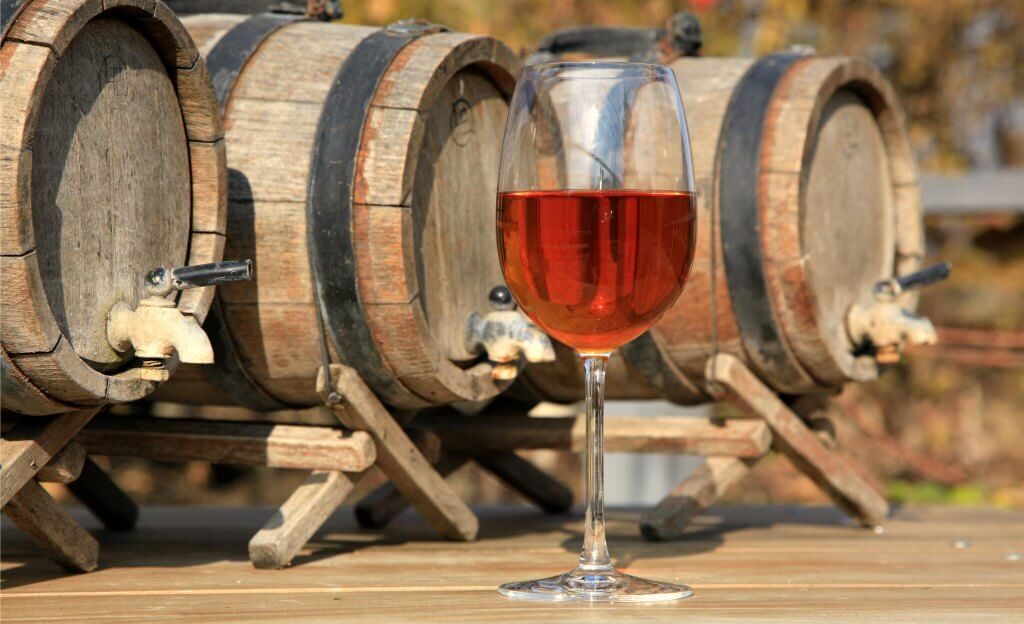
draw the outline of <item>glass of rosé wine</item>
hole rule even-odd
[[[696,200],[687,127],[677,82],[671,70],[661,65],[612,62],[561,62],[526,67],[518,79],[511,105],[502,147],[497,210],[498,249],[506,283],[522,310],[547,334],[578,351],[585,369],[587,503],[583,549],[577,567],[564,574],[542,579],[501,585],[499,592],[511,598],[551,601],[660,601],[692,596],[689,587],[639,578],[618,571],[612,566],[605,535],[603,471],[603,406],[606,362],[612,351],[641,335],[676,301],[688,279],[696,240]]]

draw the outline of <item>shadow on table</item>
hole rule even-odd
[[[143,507],[138,530],[126,532],[105,531],[84,509],[72,509],[72,515],[96,536],[101,545],[99,570],[91,574],[102,574],[102,569],[140,567],[167,568],[199,566],[220,562],[248,562],[248,541],[275,510],[271,508],[203,508]],[[627,568],[642,560],[691,555],[715,550],[723,543],[728,532],[785,525],[840,526],[848,522],[838,510],[828,507],[759,507],[723,506],[714,508],[696,520],[680,541],[650,542],[641,537],[637,525],[643,510],[615,509],[607,511],[608,536],[616,566]],[[350,506],[339,509],[293,561],[293,568],[374,546],[400,545],[410,542],[438,543],[443,541],[416,512],[408,509],[383,530],[361,530],[356,523]],[[530,547],[520,538],[552,533],[564,536],[558,543],[566,552],[565,567],[570,568],[582,545],[582,508],[568,515],[546,515],[529,506],[507,506],[478,509],[481,526],[479,540],[496,540],[494,549]],[[5,590],[65,577],[69,574],[46,557],[39,548],[5,519],[2,530],[3,571],[0,575],[0,589]]]

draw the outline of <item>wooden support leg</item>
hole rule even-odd
[[[133,529],[137,521],[139,512],[137,505],[120,488],[103,469],[90,458],[85,457],[80,476],[67,486],[73,495],[95,515],[108,530],[121,531]]]
[[[572,493],[564,484],[517,454],[509,451],[482,454],[474,457],[476,462],[547,513],[567,513],[572,505]]]
[[[281,568],[287,566],[294,557],[343,501],[355,484],[346,473],[315,471],[290,497],[255,536],[249,541],[249,555],[254,566],[258,568]]]
[[[5,506],[18,491],[36,476],[89,420],[99,411],[98,408],[64,414],[48,418],[32,418],[4,433],[0,442],[0,507]]]
[[[817,435],[795,414],[738,359],[731,355],[720,354],[708,362],[707,376],[725,386],[729,399],[740,409],[752,417],[763,418],[774,434],[774,446],[781,451],[803,472],[831,497],[835,503],[865,526],[873,527],[882,523],[888,517],[888,504],[883,495],[871,485],[871,481],[864,477],[859,467],[824,446]]]
[[[11,498],[3,510],[14,523],[40,546],[51,558],[70,571],[83,572],[94,570],[98,564],[98,542],[84,529],[73,520],[67,513],[34,479],[30,479]]]
[[[748,474],[750,462],[757,460],[746,460],[730,457],[708,457],[705,462],[683,481],[653,509],[644,514],[640,523],[641,534],[648,540],[657,541],[669,540],[681,538],[687,525],[698,515],[702,513],[716,501],[726,491]]]
[[[565,485],[528,461],[511,452],[495,452],[475,456],[473,460],[548,513],[566,513],[572,506],[572,493]],[[362,528],[379,528],[386,525],[408,507],[408,503],[393,484],[387,483],[364,497],[356,507],[356,518]],[[444,454],[434,466],[440,475],[446,478],[467,462],[470,458],[455,454]]]
[[[37,474],[37,479],[42,482],[68,484],[79,478],[83,469],[86,458],[86,453],[84,448],[74,440],[70,440]]]
[[[355,509],[355,516],[360,526],[364,528],[381,528],[388,524],[408,507],[409,503],[393,483],[387,482],[360,500]],[[443,453],[433,467],[442,478],[446,478],[469,461],[466,456]]]
[[[347,428],[366,431],[372,435],[377,445],[377,464],[408,500],[417,508],[432,526],[447,538],[467,541],[475,539],[479,526],[478,519],[423,456],[392,416],[353,369],[339,365],[331,365],[330,376],[333,388],[327,388],[325,375],[327,371],[321,370],[318,379],[318,388],[326,400],[330,390],[342,396],[343,402],[332,410]]]

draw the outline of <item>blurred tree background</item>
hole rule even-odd
[[[922,172],[952,174],[969,170],[1024,167],[1024,0],[343,0],[346,23],[383,25],[404,17],[421,17],[463,31],[492,34],[525,54],[537,40],[555,30],[580,25],[661,26],[671,14],[685,9],[697,15],[703,26],[705,55],[756,56],[799,44],[813,46],[821,54],[862,55],[876,64],[893,83],[907,113],[907,127]],[[961,218],[928,218],[927,227],[929,261],[949,260],[954,264],[953,278],[922,293],[921,310],[939,326],[944,345],[914,351],[876,383],[848,387],[836,400],[840,444],[885,479],[894,500],[1024,507],[1024,220],[1019,213]],[[141,502],[279,503],[303,477],[288,471],[246,470],[201,464],[160,468],[146,462],[119,460],[114,463],[119,482]],[[730,494],[728,499],[752,502],[826,502],[814,486],[777,455],[757,465],[753,477]],[[474,501],[495,501],[510,496],[487,476],[465,469],[455,477],[459,490]],[[576,483],[576,458],[542,453],[545,466],[560,466],[563,478]]]

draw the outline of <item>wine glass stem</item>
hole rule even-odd
[[[579,567],[588,571],[611,570],[611,562],[606,541],[604,510],[604,443],[603,420],[605,373],[607,355],[584,355],[583,360],[585,372],[586,437],[586,479],[587,505],[585,523],[584,545],[580,557]]]

